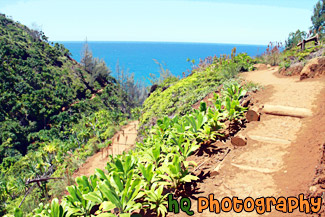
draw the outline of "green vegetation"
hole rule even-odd
[[[315,53],[323,49],[324,46],[322,45],[315,46],[313,41],[309,43],[308,42],[305,50],[301,51],[300,47],[295,47],[291,49],[287,50],[284,51],[281,55],[280,69],[284,68],[287,69],[292,65],[296,63],[306,63],[308,59],[311,59],[311,54]],[[323,53],[320,53],[319,56],[324,55]]]
[[[300,31],[299,29],[295,32],[291,32],[289,35],[288,39],[286,41],[286,46],[285,44],[286,49],[290,49],[296,47],[298,43],[307,38],[307,33],[304,31]]]
[[[144,99],[145,93],[142,85],[134,81],[133,76],[128,75],[118,68],[116,79],[110,76],[111,72],[103,61],[93,57],[86,44],[81,64],[76,63],[69,55],[69,51],[59,44],[50,45],[43,33],[32,30],[0,15],[2,28],[0,50],[2,54],[0,76],[4,85],[1,90],[2,103],[0,120],[2,129],[0,150],[1,162],[1,177],[0,186],[1,214],[20,216],[26,215],[31,216],[128,216],[140,209],[163,217],[166,213],[166,192],[179,192],[183,185],[199,179],[190,172],[196,163],[187,161],[188,157],[197,151],[203,144],[225,138],[224,130],[241,121],[246,108],[241,107],[239,101],[247,93],[232,80],[239,72],[253,69],[253,60],[245,54],[236,55],[236,49],[233,50],[231,57],[209,58],[194,68],[190,76],[179,80],[161,66],[161,78],[151,77],[151,81],[157,85],[146,101],[142,115],[139,107]],[[95,175],[72,179],[72,174],[87,158],[111,143],[110,139],[119,127],[130,119],[139,117],[143,124],[158,118],[156,125],[146,130],[144,139],[133,150],[110,159],[107,164],[107,173],[98,169]],[[214,90],[220,90],[213,100],[214,108],[209,108],[202,102],[198,110],[192,110],[191,106]],[[37,180],[51,177],[45,181]]]
[[[212,92],[218,90],[223,82],[236,76],[240,72],[252,70],[254,61],[245,53],[236,55],[236,51],[234,48],[231,57],[225,56],[210,58],[210,61],[204,61],[204,63],[194,68],[191,75],[178,81],[172,79],[168,79],[161,83],[150,95],[143,105],[142,114],[140,118],[141,123],[143,126],[164,116],[172,116],[176,114],[182,115],[191,110],[191,106]]]
[[[325,28],[324,30],[325,22],[325,0],[319,0],[316,4],[314,8],[313,14],[311,18],[312,23],[313,25],[310,29],[315,32],[317,32],[323,37],[325,33]]]
[[[154,213],[158,216],[163,216],[167,213],[166,204],[167,192],[180,193],[183,185],[199,179],[190,173],[190,168],[196,166],[195,162],[187,161],[188,157],[199,149],[208,141],[212,142],[217,140],[222,134],[221,130],[226,127],[225,120],[237,121],[241,120],[246,109],[240,106],[239,100],[247,93],[237,85],[232,85],[223,88],[220,95],[215,96],[213,108],[207,108],[206,103],[201,103],[200,109],[192,111],[183,116],[175,115],[172,119],[166,116],[158,120],[156,125],[150,129],[143,142],[137,144],[135,149],[111,159],[107,164],[107,172],[97,169],[96,173],[88,178],[84,176],[76,178],[76,185],[67,187],[68,195],[63,197],[60,204],[57,199],[53,199],[51,204],[44,205],[42,204],[27,216],[54,217],[79,216],[124,216],[135,215],[135,211],[140,209],[146,212]],[[16,209],[13,216],[22,216],[21,209]],[[213,136],[206,134],[212,132]]]
[[[273,66],[279,65],[281,61],[281,57],[282,43],[274,42],[276,43],[270,42],[264,54],[257,58],[256,57],[256,61]]]
[[[4,15],[0,15],[0,127],[0,215],[11,212],[24,200],[21,207],[25,212],[31,211],[41,202],[48,201],[52,196],[62,196],[66,186],[72,184],[71,175],[87,157],[109,144],[109,139],[121,125],[138,114],[137,109],[143,101],[143,88],[135,82],[132,76],[122,75],[116,79],[111,76],[111,72],[103,61],[96,59],[86,47],[84,53],[83,62],[79,64],[71,58],[68,50],[58,43],[50,45],[47,41],[47,37],[41,32],[30,29],[23,25],[9,19]],[[38,184],[30,181],[40,178],[49,176],[63,178],[58,181],[40,182]],[[28,193],[25,199],[26,187],[28,188]]]

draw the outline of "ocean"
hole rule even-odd
[[[88,45],[93,54],[93,56],[104,60],[108,66],[113,72],[113,76],[115,76],[116,66],[117,64],[126,71],[130,73],[134,73],[135,79],[144,81],[146,84],[150,84],[148,78],[150,73],[159,75],[159,67],[155,60],[163,64],[165,69],[169,69],[173,75],[182,77],[183,73],[188,74],[191,69],[192,64],[187,61],[188,58],[198,63],[200,58],[203,59],[209,56],[219,56],[222,54],[230,55],[232,48],[237,47],[237,53],[245,52],[252,57],[264,53],[267,47],[266,45],[248,45],[226,44],[200,43],[156,42],[95,42],[89,41]],[[58,42],[63,44],[71,52],[72,56],[76,61],[80,62],[85,42]]]

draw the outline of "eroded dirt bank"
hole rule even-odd
[[[137,133],[138,121],[135,121],[131,122],[127,125],[123,127],[120,131],[115,134],[112,139],[112,144],[108,147],[103,149],[99,152],[88,158],[86,162],[75,172],[73,176],[75,177],[82,176],[82,175],[89,176],[95,173],[95,169],[97,168],[103,170],[104,170],[107,164],[108,158],[109,160],[108,156],[111,155],[116,156],[114,155],[122,154],[124,150],[135,144],[136,136],[137,138]]]

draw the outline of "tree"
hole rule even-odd
[[[92,87],[96,81],[99,83],[102,88],[106,86],[107,84],[112,83],[109,81],[113,78],[109,75],[111,74],[111,70],[109,69],[104,61],[93,57],[92,53],[89,48],[87,41],[86,40],[84,47],[83,56],[81,60],[81,63],[84,68],[85,71],[90,74],[89,83]]]
[[[312,16],[311,19],[313,26],[311,27],[311,31],[312,30],[315,32],[323,34],[325,33],[324,24],[325,26],[325,0],[319,0],[314,7],[314,11]]]
[[[301,41],[307,37],[307,33],[304,31],[300,31],[299,29],[295,32],[291,32],[289,35],[288,39],[286,41],[286,48],[289,49],[295,46]]]

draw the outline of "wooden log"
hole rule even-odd
[[[255,107],[251,107],[247,112],[246,114],[246,118],[248,122],[257,121],[258,121],[260,120],[260,116],[259,109]]]
[[[231,141],[232,145],[237,146],[243,146],[247,145],[247,138],[243,135],[239,134],[237,135],[232,138],[231,137]]]
[[[282,144],[286,145],[287,144],[291,144],[291,141],[290,140],[275,138],[263,136],[252,135],[248,135],[248,136],[250,139],[262,142],[264,142],[278,144]]]
[[[31,183],[37,182],[41,182],[51,180],[64,179],[61,177],[41,177],[43,178],[38,178],[30,180],[30,179],[27,180],[25,184],[27,185]]]
[[[282,116],[286,116],[302,118],[308,117],[312,116],[312,111],[308,109],[304,108],[291,107],[287,106],[273,105],[264,105],[262,111],[264,113],[269,114]]]

